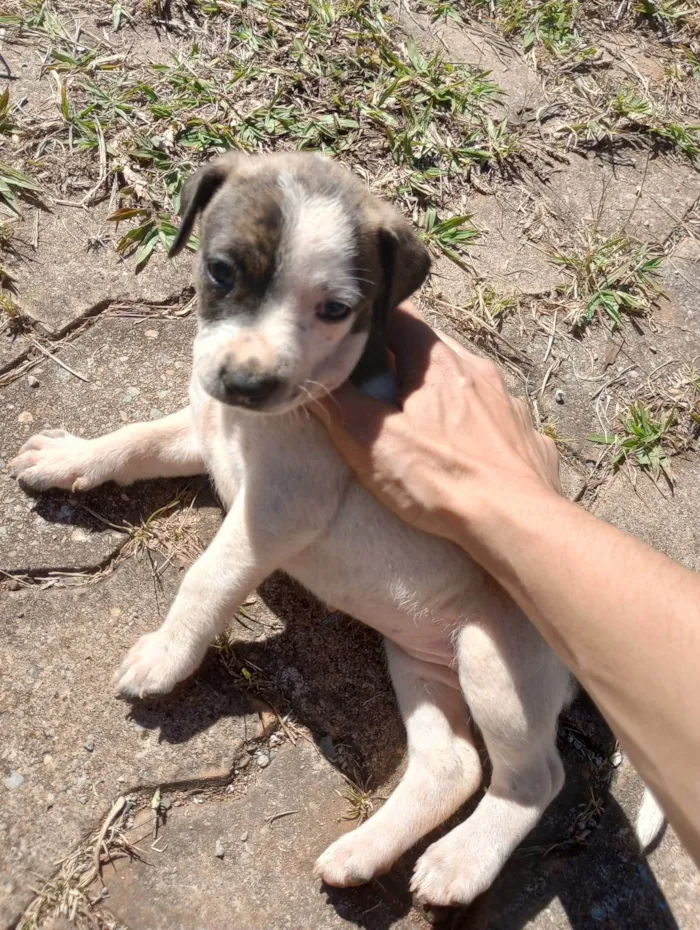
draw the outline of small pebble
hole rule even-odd
[[[564,392],[560,389],[557,389],[555,393],[555,401],[559,404],[564,404],[565,398]]]
[[[336,753],[332,739],[328,734],[319,740],[319,748],[325,757],[334,762],[336,758]]]
[[[266,768],[270,762],[270,757],[266,754],[262,754],[257,757],[257,762],[260,768]]]
[[[215,846],[215,856],[218,858],[223,859],[225,855],[225,850],[223,844],[221,840],[217,840]]]
[[[84,747],[87,752],[92,753],[94,750],[94,741],[92,737],[88,737],[84,744]]]
[[[40,386],[40,382],[38,378],[30,374],[27,377],[27,381],[28,385],[32,388],[36,388]]]
[[[240,837],[241,842],[246,842],[248,838],[249,834],[248,831],[243,832]]]
[[[18,421],[21,423],[28,423],[32,422],[34,418],[30,411],[23,411],[18,417]]]
[[[163,810],[169,810],[172,806],[172,799],[168,796],[162,796],[160,803],[160,808]]]
[[[8,790],[12,790],[18,788],[23,784],[24,778],[19,772],[15,771],[3,779],[3,784]]]
[[[622,754],[619,750],[614,752],[610,758],[610,762],[612,766],[616,768],[619,767],[622,762],[623,756],[622,758]]]

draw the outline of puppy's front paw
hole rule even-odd
[[[35,490],[41,491],[50,488],[58,488],[66,490],[87,490],[104,480],[96,475],[95,464],[92,460],[90,441],[75,436],[63,430],[58,429],[44,431],[33,436],[22,446],[17,455],[9,464],[10,471],[19,481]]]
[[[188,677],[194,672],[199,664],[201,657],[195,656],[185,644],[175,642],[160,630],[141,637],[127,654],[115,676],[115,683],[121,693],[132,698],[142,698],[148,695],[167,694],[174,686]]]
[[[361,826],[359,829],[342,837],[329,846],[316,861],[314,868],[314,874],[321,878],[326,884],[336,887],[347,887],[361,885],[372,881],[376,876],[388,871],[393,863],[391,859],[387,860],[378,844],[365,834]]]

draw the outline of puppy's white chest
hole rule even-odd
[[[284,569],[325,602],[356,617],[404,647],[410,653],[447,666],[453,657],[450,632],[463,604],[465,589],[479,589],[482,573],[455,546],[412,529],[376,502],[358,483],[330,443],[323,425],[304,410],[274,417],[250,415],[210,400],[196,386],[192,392],[193,415],[205,461],[225,506],[230,509],[239,492],[244,494],[246,519],[251,521],[254,536],[257,527],[285,542],[289,554],[273,567]]]

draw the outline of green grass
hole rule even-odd
[[[466,308],[477,316],[490,322],[494,322],[503,319],[518,306],[518,298],[501,294],[488,284],[476,284],[472,290],[469,302],[466,304]]]
[[[502,166],[518,155],[519,139],[506,122],[491,115],[502,94],[488,72],[447,61],[441,53],[427,54],[400,36],[375,0],[309,0],[289,6],[277,0],[254,0],[244,5],[194,2],[198,15],[210,19],[216,32],[200,27],[165,60],[130,69],[116,47],[103,45],[96,36],[81,38],[81,46],[48,1],[27,5],[22,30],[37,41],[59,85],[58,110],[65,129],[61,141],[71,150],[100,153],[107,163],[106,191],[116,178],[119,197],[114,220],[135,223],[119,241],[119,249],[141,264],[169,242],[184,178],[203,161],[230,149],[266,151],[282,148],[319,150],[367,167],[375,179],[391,178],[384,187],[405,209],[427,215],[426,234],[431,244],[456,260],[474,231],[435,219],[442,210],[446,183],[474,166]],[[119,27],[130,16],[123,2],[111,5],[113,23]],[[162,19],[169,11],[157,0],[150,5],[150,15]]]
[[[612,93],[592,103],[583,99],[580,95],[569,101],[578,113],[566,126],[559,130],[559,135],[569,135],[569,145],[576,147],[597,147],[604,143],[627,142],[638,145],[646,139],[682,153],[693,162],[700,159],[700,123],[685,122],[682,111],[677,109],[668,95],[661,98],[657,93],[654,97],[649,87],[627,85],[619,87]]]
[[[475,16],[495,22],[506,37],[518,37],[525,52],[542,48],[556,58],[591,48],[582,36],[579,29],[580,7],[578,0],[451,0],[422,0],[421,6],[429,12],[433,20],[446,19],[461,24],[466,24]]]
[[[464,250],[479,236],[479,232],[471,223],[471,215],[457,215],[439,222],[435,208],[431,207],[426,212],[423,227],[420,231],[421,238],[428,246],[438,250],[460,266],[463,262]]]
[[[671,31],[683,26],[690,21],[693,16],[698,17],[697,5],[694,0],[638,0],[633,8],[638,15],[645,18],[664,31]]]
[[[625,236],[602,237],[594,230],[588,230],[577,249],[555,253],[552,260],[566,270],[570,279],[569,283],[559,288],[560,293],[577,302],[580,308],[574,313],[574,323],[578,326],[586,325],[602,313],[615,327],[622,326],[624,314],[638,316],[648,313],[661,291],[659,283],[659,269],[663,256],[650,245],[633,243]]]
[[[676,423],[676,411],[661,411],[657,419],[646,405],[639,403],[634,403],[619,417],[620,431],[615,433],[595,434],[588,437],[590,442],[610,446],[612,450],[612,462],[616,468],[629,461],[650,472],[655,479],[662,474],[673,484],[673,479],[668,447],[671,430]]]
[[[11,212],[17,216],[21,215],[19,199],[28,195],[37,194],[42,190],[38,184],[18,169],[10,166],[0,161],[0,204],[4,204]]]
[[[143,267],[148,261],[155,249],[160,245],[167,254],[174,242],[178,228],[169,215],[138,208],[125,208],[116,211],[108,217],[108,220],[117,224],[132,219],[137,219],[138,223],[123,234],[117,245],[117,251],[122,254],[133,256],[137,268]],[[188,243],[188,248],[195,251],[198,246],[197,236],[192,236]]]
[[[438,221],[451,180],[462,176],[472,168],[500,168],[519,156],[520,140],[506,121],[494,115],[502,93],[488,72],[446,60],[441,52],[427,54],[400,34],[375,0],[310,0],[287,6],[279,0],[252,0],[245,4],[194,3],[203,21],[165,60],[134,68],[96,37],[82,37],[80,46],[47,0],[41,5],[31,3],[21,29],[37,41],[58,84],[58,110],[64,129],[59,141],[67,150],[99,154],[107,169],[102,191],[114,184],[120,195],[113,218],[134,224],[117,246],[141,265],[171,240],[183,179],[203,161],[230,149],[258,152],[283,148],[319,150],[367,168],[381,193],[394,195],[401,209],[426,216],[425,233],[430,244],[457,261],[475,232],[452,220]],[[112,4],[112,18],[122,24],[127,14],[125,4]],[[159,3],[151,3],[150,15],[161,19],[168,11]],[[183,13],[173,6],[172,16]]]
[[[5,135],[10,135],[20,130],[13,115],[13,111],[10,102],[9,86],[0,94],[0,134]]]

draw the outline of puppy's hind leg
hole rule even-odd
[[[569,694],[569,674],[524,616],[513,606],[503,611],[490,628],[472,623],[461,631],[458,643],[459,678],[475,722],[480,727],[492,764],[492,780],[482,800],[468,819],[430,847],[416,865],[412,887],[420,899],[431,905],[466,905],[489,887],[513,851],[531,830],[563,785],[564,771],[555,743],[557,717]]]
[[[385,805],[362,826],[333,843],[317,860],[315,871],[327,884],[341,887],[362,884],[389,870],[395,861],[422,837],[454,813],[477,789],[481,776],[481,764],[470,734],[467,708],[455,677],[454,686],[436,678],[435,667],[410,656],[397,646],[387,641],[387,650],[391,675],[406,728],[408,745],[408,766],[402,780]],[[441,678],[454,674],[445,668],[440,668]]]
[[[95,439],[79,438],[63,430],[46,430],[31,437],[9,464],[10,471],[23,483],[36,490],[45,490],[52,487],[76,491],[88,490],[111,480],[123,485],[128,485],[139,479],[181,477],[203,473],[206,469],[199,450],[192,422],[191,409],[187,407],[175,414],[153,422],[133,424]]]

